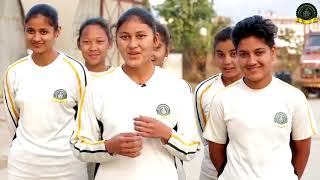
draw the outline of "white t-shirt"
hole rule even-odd
[[[208,117],[212,100],[218,91],[224,88],[225,87],[223,83],[221,73],[216,75],[215,75],[199,83],[195,89],[194,93],[195,99],[195,103],[197,122],[199,132],[200,132],[202,135],[208,120]],[[202,137],[202,142],[204,146],[204,157],[202,161],[201,168],[201,174],[212,179],[216,179],[218,174],[217,171],[213,165],[211,161],[209,153],[208,142],[203,138]]]
[[[155,67],[155,71],[151,78],[144,87],[137,84],[125,74],[121,67],[119,67],[110,74],[94,80],[91,86],[88,87],[83,103],[80,107],[80,112],[77,119],[77,126],[71,140],[75,155],[82,160],[90,162],[101,162],[96,176],[96,180],[108,179],[127,180],[147,180],[151,179],[156,180],[177,180],[178,177],[174,161],[174,156],[184,160],[191,160],[197,151],[200,143],[198,139],[193,108],[192,95],[188,86],[183,80],[174,77],[158,67]],[[149,116],[161,121],[173,129],[177,125],[177,131],[172,130],[172,134],[167,144],[163,145],[159,139],[149,138],[145,138],[141,155],[135,158],[131,158],[119,155],[115,155],[111,156],[105,149],[104,140],[107,140],[120,133],[127,132],[134,132],[133,118],[140,115]]]
[[[297,180],[291,160],[292,154],[289,144],[291,133],[293,140],[301,140],[309,138],[317,132],[314,120],[306,98],[301,91],[286,83],[274,77],[270,84],[265,88],[256,90],[250,88],[241,80],[225,88],[216,95],[212,102],[209,115],[210,119],[203,135],[207,140],[221,144],[226,144],[228,137],[229,141],[227,148],[227,163],[222,174],[219,176],[219,180],[249,180],[258,179],[265,180],[276,179]]]
[[[85,67],[77,61],[72,59],[62,53],[49,65],[42,67],[35,64],[30,55],[9,66],[6,72],[4,82],[4,99],[7,118],[10,128],[10,138],[14,139],[9,150],[8,159],[8,179],[15,179],[33,180],[38,179],[50,179],[61,180],[65,179],[72,180],[83,180],[87,179],[86,168],[86,164],[81,162],[74,157],[70,148],[69,140],[75,125],[75,117],[77,110],[77,105],[81,98],[87,82],[86,71]]]

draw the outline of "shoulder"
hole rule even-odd
[[[273,78],[274,84],[274,86],[280,95],[281,94],[282,96],[286,96],[289,101],[306,101],[306,97],[305,96],[301,90],[283,81],[277,78]]]
[[[192,90],[192,89],[189,83],[183,79],[180,78],[175,76],[166,70],[163,69],[156,66],[155,65],[155,70],[157,74],[161,80],[161,82],[166,84],[166,86],[171,87],[176,90],[180,92],[182,90],[184,90],[191,94]]]
[[[210,86],[214,83],[212,82],[218,81],[221,76],[220,74],[215,74],[217,75],[214,75],[200,82],[196,87],[194,91],[195,95],[199,95],[200,94],[207,89],[211,87]]]
[[[242,82],[244,82],[240,79],[241,80],[236,81],[228,86],[222,88],[217,91],[214,99],[219,99],[217,100],[224,99],[226,100],[229,99],[232,101],[233,98],[239,95],[239,93],[243,92],[243,87]]]
[[[24,57],[20,59],[8,66],[5,72],[5,76],[7,76],[13,72],[18,71],[20,70],[18,69],[24,68],[30,58],[30,54],[29,56]]]
[[[73,68],[78,71],[81,72],[81,71],[84,72],[84,71],[87,72],[87,70],[85,66],[79,61],[68,55],[63,53],[61,53],[60,56],[61,56],[61,60],[65,62]]]

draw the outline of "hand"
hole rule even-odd
[[[172,131],[173,130],[160,121],[150,117],[144,116],[140,116],[135,118],[134,119],[134,128],[139,134],[140,135],[144,137],[155,138],[161,138],[161,141],[165,144],[166,144],[171,136]]]
[[[108,152],[109,153],[113,153],[118,154],[123,156],[132,157],[132,158],[135,157],[139,156],[141,153],[143,142],[143,141],[142,137],[137,134],[139,133],[121,133],[117,135],[106,141],[105,140],[105,145]]]

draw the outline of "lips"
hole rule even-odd
[[[127,53],[130,58],[137,58],[138,54],[139,56],[140,54],[141,53],[132,51]]]
[[[100,55],[98,54],[88,54],[89,57],[94,58],[96,58]]]

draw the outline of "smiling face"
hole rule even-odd
[[[60,28],[56,29],[49,23],[49,19],[46,17],[42,15],[36,15],[28,20],[25,24],[25,39],[28,47],[32,50],[34,54],[42,54],[53,50],[54,43],[56,38],[58,37],[60,32]]]
[[[217,65],[222,74],[225,81],[232,81],[239,79],[241,76],[241,72],[236,56],[236,51],[234,46],[231,40],[227,38],[227,40],[219,42],[216,46],[215,49],[215,58],[217,62]]]
[[[244,76],[244,80],[247,85],[253,89],[257,89],[262,88],[266,86],[271,82],[272,78],[272,74],[271,70],[272,64],[276,56],[275,47],[270,48],[263,39],[253,36],[249,36],[249,37],[241,39],[238,46],[238,53],[239,63]]]
[[[153,54],[152,59],[153,64],[156,66],[162,67],[164,63],[165,58],[168,56],[169,49],[163,41],[160,41],[158,46],[155,47],[154,50]]]
[[[124,60],[125,65],[133,68],[140,67],[147,64],[152,64],[151,58],[153,54],[154,47],[158,46],[159,38],[153,32],[151,28],[146,24],[142,23],[138,17],[134,16],[125,22],[118,28],[116,38],[117,45],[120,53]]]
[[[105,68],[105,57],[106,59],[108,49],[111,48],[111,44],[109,42],[108,37],[105,31],[100,25],[94,24],[93,25],[89,25],[84,28],[81,34],[78,44],[79,49],[80,49],[85,60],[85,63],[88,68],[98,67]]]

